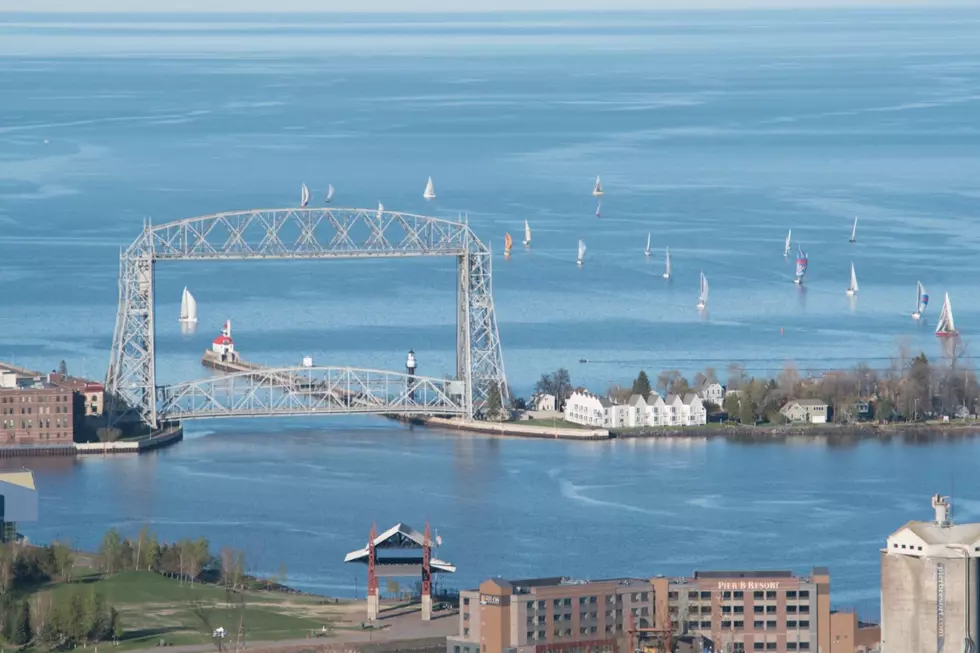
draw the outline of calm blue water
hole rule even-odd
[[[495,261],[494,290],[508,375],[515,390],[526,393],[541,372],[566,365],[575,381],[598,390],[631,379],[639,367],[686,371],[741,360],[752,373],[773,373],[789,360],[813,371],[865,362],[884,369],[899,342],[939,355],[931,329],[946,291],[966,340],[978,322],[980,131],[980,10],[934,12],[433,16],[197,17],[0,15],[0,357],[45,370],[65,358],[73,372],[103,376],[116,312],[118,251],[135,237],[145,216],[159,222],[225,210],[294,205],[304,180],[319,198],[331,182],[339,205],[386,207],[450,217],[466,211],[477,234],[501,252],[504,232],[518,236],[526,217],[534,230],[533,248]],[[907,518],[928,515],[927,496],[949,484],[949,465],[970,459],[978,445],[744,446],[721,443],[575,445],[449,438],[369,420],[200,424],[196,436],[173,450],[138,460],[36,463],[43,497],[39,540],[63,534],[89,546],[110,522],[133,530],[148,521],[174,537],[200,532],[247,547],[257,568],[290,567],[294,580],[312,588],[349,592],[353,576],[338,560],[362,541],[371,520],[438,523],[464,585],[487,575],[687,573],[696,567],[831,565],[837,601],[871,610],[877,599],[876,546]],[[158,372],[161,383],[203,376],[198,357],[224,319],[232,319],[239,348],[252,361],[287,364],[311,353],[320,362],[399,369],[409,347],[419,352],[420,372],[439,376],[455,369],[452,261],[160,265],[158,269]],[[781,244],[789,227],[811,256],[806,289],[796,289]],[[179,334],[176,317],[184,284],[198,297],[202,329],[191,338]],[[910,321],[917,278],[934,298],[926,325]],[[701,269],[712,283],[709,315],[700,320],[694,306]],[[599,220],[590,191],[596,172],[607,187]],[[844,294],[853,260],[862,290],[853,304]],[[671,247],[675,279],[661,278],[663,247]],[[590,247],[583,270],[573,264],[579,237]],[[432,174],[439,197],[425,204],[420,192]],[[857,245],[846,243],[853,216],[860,215]],[[642,257],[646,232],[653,233],[654,257]]]

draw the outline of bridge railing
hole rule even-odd
[[[204,418],[338,414],[448,415],[467,415],[463,383],[459,381],[415,376],[389,371],[343,367],[298,367],[247,371],[157,388],[157,405],[161,418],[178,420]]]

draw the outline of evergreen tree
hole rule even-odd
[[[487,395],[486,408],[486,416],[490,419],[499,419],[502,406],[502,402],[499,387],[497,383],[492,383]]]
[[[652,390],[650,381],[645,371],[641,370],[632,385],[632,394],[640,395],[645,398],[649,396]]]
[[[26,601],[22,601],[14,617],[14,622],[10,638],[11,643],[18,645],[22,645],[26,644],[30,641],[32,632],[31,628],[30,611],[29,605]]]

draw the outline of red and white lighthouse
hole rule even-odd
[[[219,336],[215,338],[212,344],[212,350],[215,354],[219,355],[222,361],[237,361],[237,352],[235,352],[234,342],[231,336],[231,324],[229,319],[224,325]]]

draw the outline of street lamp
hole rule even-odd
[[[971,562],[970,551],[966,545],[958,544],[947,544],[946,548],[953,551],[957,551],[963,555],[965,570],[965,601],[964,636],[963,653],[976,653],[976,646],[971,636],[970,621],[970,566]]]

